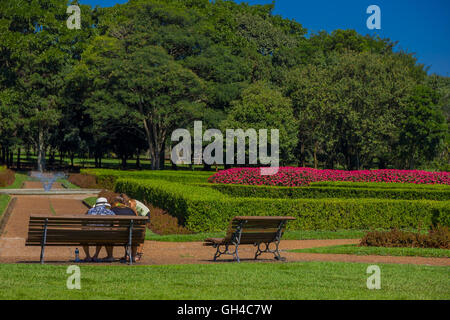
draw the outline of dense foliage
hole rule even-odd
[[[9,0],[0,2],[0,161],[12,167],[13,152],[20,157],[21,151],[36,150],[41,168],[45,166],[45,155],[50,152],[50,162],[57,153],[70,157],[94,157],[97,168],[102,166],[102,158],[112,155],[121,159],[124,167],[128,158],[150,155],[153,169],[161,169],[170,146],[170,133],[177,128],[192,128],[194,120],[202,120],[207,128],[255,128],[280,129],[281,164],[347,169],[392,168],[415,169],[425,167],[448,171],[449,155],[449,137],[448,132],[450,83],[447,77],[429,76],[413,55],[398,51],[389,39],[361,35],[352,30],[336,30],[330,34],[323,32],[306,37],[307,31],[301,24],[272,14],[274,5],[251,5],[222,0],[130,0],[125,4],[107,8],[93,8],[82,4],[82,30],[69,30],[66,26],[68,3],[78,2],[57,0],[35,1]]]

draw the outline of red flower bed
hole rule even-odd
[[[276,175],[268,176],[262,176],[260,168],[237,168],[221,171],[210,177],[209,182],[213,183],[224,184],[259,185],[284,186],[304,186],[313,182],[332,181],[371,182],[402,183],[429,184],[443,184],[450,185],[450,172],[431,172],[412,170],[367,170],[353,171],[331,170],[319,170],[308,168],[282,167]]]

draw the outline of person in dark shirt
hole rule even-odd
[[[120,194],[119,196],[115,198],[112,204],[111,212],[112,211],[113,211],[115,215],[120,216],[138,216],[137,215],[136,211],[132,209],[131,202],[129,198],[124,194]],[[132,260],[134,263],[136,261],[135,256],[136,258],[137,246],[132,246],[131,250],[131,254]],[[127,249],[125,246],[125,255],[121,260],[121,262],[126,262],[127,260]]]

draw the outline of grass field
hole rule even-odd
[[[357,239],[363,237],[366,231],[358,230],[351,230],[329,231],[303,231],[297,230],[295,231],[286,231],[283,237],[283,240],[311,240],[334,239]],[[146,240],[168,242],[190,242],[203,241],[208,238],[221,238],[225,236],[225,232],[219,233],[204,233],[172,235],[165,235],[163,236],[155,234],[148,230],[146,237]]]
[[[361,247],[354,245],[342,245],[338,246],[335,246],[316,248],[293,250],[293,252],[308,253],[336,254],[372,255],[391,256],[410,256],[429,257],[433,257],[450,258],[450,250],[443,249],[423,248],[397,248],[375,247]]]
[[[65,188],[70,189],[80,189],[80,187],[73,184],[66,179],[58,179],[57,182],[61,183]]]
[[[450,299],[450,280],[448,276],[450,268],[406,265],[381,265],[381,290],[368,290],[366,286],[368,265],[363,264],[313,262],[312,263],[254,264],[183,265],[175,266],[113,266],[109,267],[81,266],[81,290],[69,290],[65,287],[68,276],[65,266],[15,265],[0,265],[0,299],[147,299],[151,300],[168,299],[208,300],[213,299],[255,300],[310,299]]]
[[[0,194],[0,217],[2,216],[6,209],[8,205],[10,199],[10,195]]]

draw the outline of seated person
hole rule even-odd
[[[112,209],[111,209],[114,213],[115,215],[122,216],[137,216],[137,215],[136,211],[132,209],[132,204],[129,197],[128,198],[125,194],[121,194],[113,200]],[[133,263],[134,261],[135,263],[136,259],[137,246],[132,246],[131,251],[131,255]],[[121,262],[126,262],[127,260],[127,247],[125,247],[125,255],[121,260]]]
[[[115,215],[115,213],[109,209],[112,206],[108,202],[106,198],[98,198],[93,208],[89,209],[87,215],[111,216]],[[83,246],[84,251],[86,255],[85,262],[99,262],[98,256],[101,250],[102,246],[96,246],[96,251],[93,257],[90,257],[89,246]],[[102,261],[112,262],[114,261],[113,256],[113,246],[105,246],[107,253],[107,257]]]
[[[136,211],[137,215],[139,216],[146,217],[149,219],[148,223],[150,223],[150,209],[140,201],[133,199],[131,201],[130,199],[131,208]],[[144,248],[144,244],[142,244],[138,246],[138,247],[135,259],[136,261],[140,261],[142,259]]]

